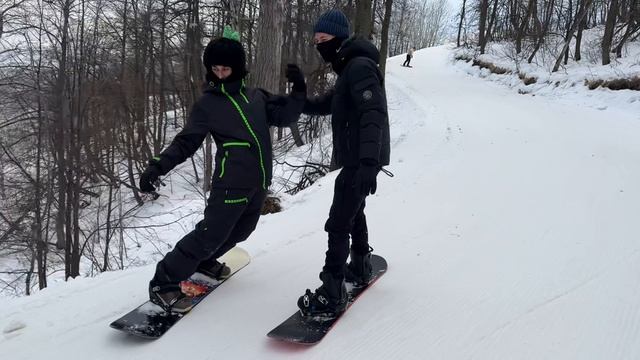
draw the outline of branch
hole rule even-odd
[[[36,182],[28,172],[20,164],[15,158],[12,154],[4,145],[0,144],[0,146],[8,157],[11,162],[20,169],[20,170],[25,176],[29,181],[29,182],[35,186]]]

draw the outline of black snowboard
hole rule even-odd
[[[344,312],[337,317],[333,318],[311,317],[302,315],[299,310],[286,320],[268,333],[267,336],[271,338],[283,341],[307,345],[312,345],[321,341]],[[346,311],[357,299],[366,290],[386,272],[387,268],[387,263],[385,259],[377,255],[372,255],[371,261],[374,274],[373,280],[365,287],[354,287],[353,283],[346,282],[348,294],[348,302]]]
[[[109,327],[140,337],[151,339],[156,339],[160,337],[165,333],[186,314],[182,314],[168,313],[159,306],[148,301],[111,323]],[[249,255],[245,250],[236,247],[227,252],[220,260],[230,267],[231,273],[226,279],[220,280],[215,280],[197,273],[190,278],[190,282],[200,289],[204,290],[203,294],[193,298],[193,305],[195,307],[200,302],[209,294],[235,273],[250,263],[250,259]]]

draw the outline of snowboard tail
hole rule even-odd
[[[138,337],[152,339],[156,339],[160,337],[164,334],[183,317],[188,313],[179,314],[165,311],[162,307],[151,302],[151,301],[147,301],[125,315],[110,324],[110,327]],[[220,280],[215,280],[198,273],[194,274],[190,279],[181,284],[182,289],[197,295],[193,297],[193,306],[189,312],[208,295],[242,268],[249,264],[250,260],[249,254],[241,248],[235,247],[222,256],[218,261],[225,262],[231,271],[227,278]]]
[[[309,316],[302,315],[299,310],[267,334],[268,337],[278,340],[307,345],[312,345],[318,343],[331,329],[340,318],[350,307],[357,299],[357,298],[375,283],[387,270],[387,263],[385,259],[377,255],[372,255],[371,260],[374,276],[370,283],[363,287],[356,287],[352,282],[346,282],[348,297],[348,303],[346,309],[342,313],[335,317]]]

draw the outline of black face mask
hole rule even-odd
[[[337,59],[337,53],[343,41],[344,40],[340,38],[335,37],[328,41],[323,42],[316,45],[316,48],[325,62],[330,63]]]
[[[226,78],[222,80],[219,81],[222,83],[231,83],[242,79],[246,75],[245,73],[240,71],[236,71],[236,69],[233,69],[232,72],[233,73]]]
[[[224,79],[220,79],[210,70],[207,75],[207,80],[212,81],[217,84],[223,83],[224,84],[232,83],[239,80],[243,79],[247,74],[247,72],[244,67],[237,69],[232,66],[230,66],[232,69],[232,73],[228,77]],[[228,64],[224,66],[229,66]]]

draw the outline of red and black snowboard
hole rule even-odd
[[[136,336],[151,339],[156,339],[160,337],[165,333],[186,314],[179,314],[168,312],[150,301],[146,301],[145,303],[111,323],[110,327]],[[190,293],[194,295],[193,302],[194,307],[225,281],[242,268],[249,264],[250,260],[250,256],[245,250],[235,247],[225,254],[220,260],[226,264],[231,270],[230,276],[222,280],[215,280],[197,273],[187,281],[180,283],[184,293]]]
[[[268,337],[279,340],[289,342],[307,345],[312,345],[320,342],[323,338],[345,312],[336,317],[332,318],[305,316],[298,311],[267,334]],[[374,276],[371,282],[366,287],[354,287],[353,283],[347,282],[348,302],[345,313],[359,296],[375,283],[387,270],[387,263],[385,259],[377,255],[372,255],[371,260]]]

